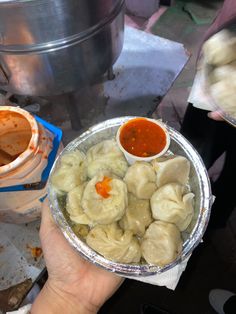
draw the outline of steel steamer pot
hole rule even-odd
[[[73,91],[97,78],[106,72],[117,59],[122,49],[123,43],[124,17],[124,0],[7,0],[0,0],[0,89],[6,90],[16,94],[45,96],[61,94]]]

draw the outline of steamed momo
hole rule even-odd
[[[210,79],[211,77],[211,82],[214,83],[221,81],[227,81],[231,82],[232,86],[236,87],[236,61],[233,62],[219,67],[214,68],[214,69],[211,74]]]
[[[229,31],[225,30],[221,30],[221,31],[217,33],[211,37],[205,42],[203,46],[203,50],[204,56],[208,64],[214,65],[217,66],[226,64],[231,62],[236,59],[236,42],[235,38],[232,37]]]
[[[149,226],[152,221],[152,219],[150,207],[149,200],[138,199],[134,196],[131,194],[129,194],[128,199],[128,206],[125,212],[125,214],[119,222],[119,224],[123,230],[130,230],[136,235],[141,236],[144,234],[145,230],[146,227]]]
[[[150,199],[151,196],[156,189],[157,188],[156,183],[156,177],[155,172],[151,164],[141,161],[139,161],[134,163],[131,167],[129,167],[124,179],[124,180],[127,185],[128,191],[134,194],[137,198],[142,199]]]
[[[148,227],[141,243],[141,247],[142,255],[147,262],[154,265],[163,266],[170,263],[174,261],[181,252],[182,250],[182,241],[181,237],[180,232],[176,226],[170,223],[159,221],[155,221]]]
[[[71,220],[76,223],[81,224],[91,225],[92,223],[91,221],[86,214],[85,214],[81,205],[81,202],[83,194],[84,189],[87,183],[83,183],[69,192],[67,196],[66,209],[69,214]]]
[[[109,224],[113,222],[118,221],[123,216],[128,203],[127,189],[125,183],[120,179],[105,176],[103,173],[100,173],[91,180],[89,181],[84,190],[81,204],[85,214],[95,223],[104,224]],[[101,183],[105,182],[107,187],[109,188],[109,192],[103,196],[99,194],[97,188]],[[109,184],[104,181],[108,179]]]
[[[98,225],[93,228],[89,233],[86,239],[87,244],[93,249],[102,255],[106,258],[116,262],[125,263],[136,263],[140,261],[141,255],[140,247],[137,239],[134,237],[132,232],[128,230],[124,231],[117,226],[117,222],[109,225]]]
[[[190,164],[189,160],[182,156],[172,155],[174,156],[170,156],[159,158],[158,158],[152,161],[153,166],[156,172],[156,181],[157,187],[159,187],[172,182],[177,182],[183,185],[186,185],[188,181],[189,177],[190,169]]]
[[[225,112],[231,115],[236,118],[236,105],[235,86],[235,82],[229,79],[225,80],[219,81],[214,84],[211,85],[210,88],[211,93],[214,99]]]
[[[153,218],[175,224],[179,229],[180,231],[184,231],[189,225],[193,217],[194,212],[193,207],[193,203],[194,193],[188,193],[184,195],[184,186],[176,183],[172,183],[163,186],[156,191],[152,196],[151,201],[151,207]]]
[[[51,179],[52,183],[57,189],[62,191],[64,192],[68,192],[85,181],[87,177],[87,170],[85,158],[85,154],[82,152],[78,150],[75,151],[66,153],[66,154],[61,157],[59,168],[56,170]]]
[[[123,178],[127,170],[128,166],[127,162],[123,154],[118,147],[115,140],[105,140],[93,146],[89,149],[87,153],[88,171],[88,175],[91,179],[100,172],[103,171],[108,171],[122,178]]]

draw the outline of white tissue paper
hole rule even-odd
[[[206,88],[204,63],[204,61],[202,65],[201,65],[196,73],[191,91],[188,100],[188,102],[193,104],[194,107],[205,110],[211,111],[215,110],[214,109],[210,101],[209,102],[209,97]]]
[[[7,312],[5,313],[7,314],[30,314],[31,304],[27,304],[29,305],[26,305],[15,311]]]
[[[182,262],[171,269],[163,273],[150,276],[140,276],[138,277],[134,276],[124,277],[126,278],[135,280],[154,285],[162,286],[166,286],[168,289],[175,290],[176,287],[182,274],[186,267],[189,259],[191,255]]]

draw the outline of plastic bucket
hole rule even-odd
[[[0,109],[0,221],[11,223],[26,223],[38,219],[40,216],[42,202],[46,195],[46,185],[49,173],[57,155],[62,148],[61,142],[62,134],[61,130],[38,117],[34,117],[26,111],[18,107],[2,106]]]

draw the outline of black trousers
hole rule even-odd
[[[182,125],[181,132],[192,144],[197,150],[201,156],[208,170],[218,158],[221,155],[225,152],[226,156],[222,172],[216,182],[212,183],[212,190],[216,198],[212,208],[212,212],[209,224],[209,227],[218,228],[222,228],[225,226],[228,219],[236,204],[236,128],[223,121],[215,121],[207,117],[207,111],[196,108],[189,104],[185,114],[184,120]]]
[[[224,307],[223,308],[225,313],[228,314],[235,314],[236,312],[236,296],[233,296],[229,298],[224,305]]]

